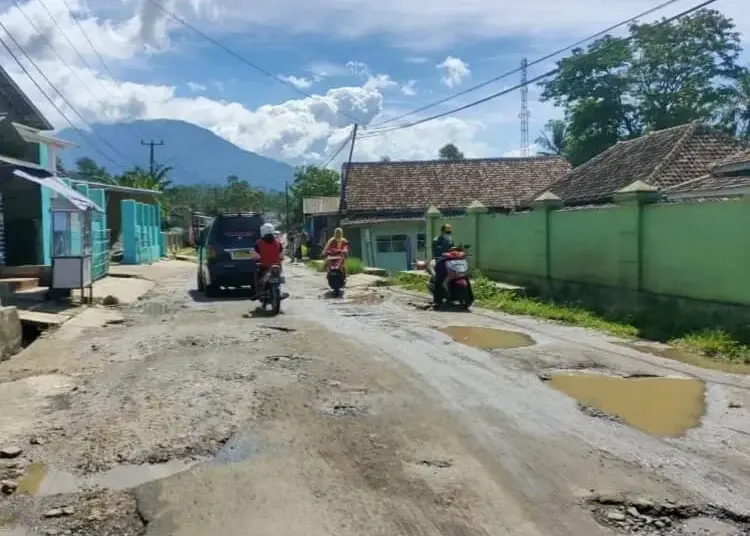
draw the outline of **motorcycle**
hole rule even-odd
[[[339,297],[346,282],[346,276],[344,264],[345,256],[344,258],[345,251],[337,250],[332,250],[327,253],[326,270],[326,274],[328,285],[332,289],[334,297]]]
[[[464,249],[468,249],[468,245],[466,248],[454,247],[442,255],[445,264],[446,276],[442,286],[442,296],[439,301],[435,299],[435,304],[438,308],[444,300],[448,303],[458,305],[467,310],[473,305],[474,297],[470,279],[468,263],[466,259],[467,255]],[[431,294],[435,297],[435,275],[434,266],[430,266],[431,276],[428,283],[428,288]]]
[[[269,306],[273,315],[278,315],[280,312],[282,298],[281,285],[284,280],[281,274],[281,265],[273,265],[263,276],[260,282],[261,289],[258,295],[259,300],[264,310]]]

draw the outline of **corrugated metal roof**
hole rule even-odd
[[[307,215],[316,215],[333,214],[338,213],[340,198],[336,196],[334,197],[307,197],[303,199],[303,213]]]
[[[21,89],[5,69],[0,66],[0,105],[0,109],[8,114],[12,119],[37,129],[44,130],[52,130],[54,127],[29,98]]]

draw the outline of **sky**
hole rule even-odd
[[[442,99],[518,67],[525,56],[530,62],[655,6],[657,0],[537,0],[525,3],[506,0],[423,0],[415,3],[398,0],[277,0],[273,2],[225,0],[0,0],[0,21],[47,78],[47,82],[4,32],[0,32],[38,83],[76,127],[86,130],[87,124],[161,118],[186,120],[206,128],[245,149],[294,164],[326,164],[345,142],[355,121],[362,125],[355,149],[354,160],[411,160],[436,158],[439,147],[452,142],[468,157],[519,156],[521,143],[521,93],[516,91],[460,113],[388,133],[375,134],[373,126]],[[3,66],[50,120],[59,129],[70,126],[3,49]],[[519,73],[388,125],[397,125],[448,110],[520,83]],[[529,86],[530,138],[533,143],[547,120],[561,116],[561,110],[539,100],[539,87]],[[750,11],[742,8],[748,0],[719,0],[713,7],[733,18],[746,43],[750,38]],[[647,22],[691,8],[694,1],[682,0],[640,21]],[[529,68],[530,78],[555,66],[553,58]],[[168,15],[175,14],[207,35],[208,39]],[[343,151],[329,163],[334,168],[348,155]]]

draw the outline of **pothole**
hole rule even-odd
[[[264,357],[263,360],[266,365],[289,370],[295,370],[301,367],[302,363],[311,359],[295,354],[279,354],[277,355],[272,355]]]
[[[440,330],[452,338],[456,341],[465,345],[484,350],[505,349],[525,347],[531,346],[535,344],[534,339],[523,333],[498,329],[494,328],[470,326],[449,326]]]
[[[660,377],[620,377],[591,374],[552,374],[542,378],[553,387],[577,400],[581,409],[588,414],[621,422],[653,435],[669,437],[678,437],[684,435],[687,430],[700,426],[701,420],[705,412],[705,384],[701,380]]]
[[[376,293],[363,293],[351,297],[351,298],[346,300],[346,304],[367,305],[375,305],[380,303],[384,300],[384,296]]]
[[[170,309],[169,304],[162,302],[146,302],[138,305],[137,309],[141,313],[154,316],[160,316],[168,314]]]
[[[367,407],[361,404],[350,402],[338,402],[322,408],[322,413],[328,416],[341,418],[344,417],[357,417],[365,415],[368,413]]]
[[[28,465],[23,476],[18,482],[16,493],[37,496],[46,496],[75,493],[88,488],[99,488],[113,490],[126,490],[153,481],[162,479],[187,470],[195,465],[195,461],[171,460],[164,463],[156,464],[132,465],[127,464],[117,465],[108,471],[81,476],[55,469],[43,463],[35,462]]]
[[[681,504],[672,501],[658,502],[643,499],[632,501],[616,498],[598,497],[588,502],[594,517],[600,524],[613,528],[622,533],[635,534],[674,536],[740,536],[750,531],[750,516],[745,516],[715,505]]]

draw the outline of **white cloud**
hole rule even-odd
[[[209,19],[214,28],[245,33],[248,27],[259,27],[291,34],[315,34],[351,39],[367,36],[384,36],[392,42],[416,51],[438,50],[455,44],[492,39],[501,36],[505,39],[530,38],[538,40],[561,35],[574,40],[653,7],[653,0],[603,0],[594,4],[587,0],[571,0],[564,2],[553,0],[539,0],[519,6],[509,0],[474,0],[463,2],[452,0],[427,0],[423,2],[404,2],[400,0],[319,0],[312,6],[308,0],[281,0],[270,3],[249,3],[245,0],[168,0],[166,5],[173,6],[184,16]],[[750,29],[750,19],[746,15],[747,0],[723,0],[720,9],[736,19],[741,31],[747,34]],[[147,12],[149,2],[143,2],[143,35],[157,37],[165,32],[164,15],[152,9]],[[683,1],[646,18],[643,22],[675,14],[687,8]],[[221,10],[212,9],[220,4]]]
[[[429,62],[429,58],[422,56],[409,56],[403,59],[406,63],[415,64],[424,64]]]
[[[280,74],[279,78],[291,84],[295,87],[299,89],[307,89],[311,87],[313,83],[313,80],[303,77],[298,77],[293,75],[285,76]]]
[[[204,92],[207,90],[207,86],[205,85],[193,82],[187,82],[187,86],[192,92],[199,93]]]
[[[456,57],[448,56],[444,61],[436,66],[442,73],[441,82],[448,87],[454,87],[463,82],[466,78],[470,77],[471,73],[467,63]]]
[[[416,88],[416,80],[410,80],[401,86],[401,90],[404,95],[411,96],[415,96],[418,92]]]

